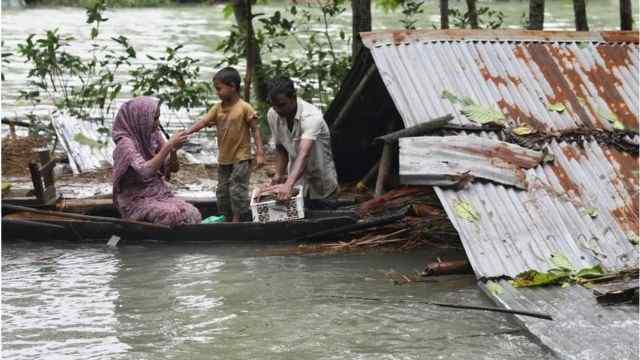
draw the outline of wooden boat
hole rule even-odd
[[[171,228],[165,226],[143,222],[132,221],[111,217],[79,214],[30,208],[8,204],[3,201],[2,232],[2,241],[19,240],[51,240],[106,241],[114,234],[127,241],[134,240],[155,240],[185,242],[268,242],[289,241],[310,236],[324,231],[356,224],[359,220],[353,211],[307,211],[307,218],[293,221],[262,223],[247,222],[239,223],[223,223],[184,225]],[[207,216],[210,212],[204,210],[203,215]]]

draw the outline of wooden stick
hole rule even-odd
[[[377,226],[385,225],[396,221],[401,219],[405,216],[406,210],[398,214],[371,221],[347,225],[340,227],[334,229],[326,230],[301,237],[297,239],[293,240],[293,242],[316,242],[320,239],[328,236],[360,230]]]
[[[386,143],[390,143],[397,142],[399,138],[420,136],[441,128],[445,126],[447,123],[453,119],[453,115],[449,114],[444,116],[433,119],[428,120],[417,125],[386,134],[386,135],[375,138],[374,141],[382,141]]]
[[[39,214],[79,220],[96,221],[115,223],[122,224],[143,226],[155,229],[172,229],[168,225],[156,224],[148,222],[139,221],[110,217],[94,216],[54,211],[40,210],[28,207],[8,204],[2,204],[2,208],[17,211],[21,211]]]
[[[549,320],[554,320],[550,315],[542,313],[519,310],[491,307],[474,306],[470,305],[453,304],[436,302],[425,302],[402,299],[396,300],[386,300],[378,298],[374,298],[353,296],[325,295],[320,295],[326,297],[348,299],[361,300],[374,301],[386,303],[413,303],[461,309],[476,310],[504,313],[526,316]]]

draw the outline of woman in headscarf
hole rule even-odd
[[[163,177],[168,174],[167,163],[171,153],[180,148],[187,138],[183,131],[175,134],[166,142],[159,130],[160,107],[158,99],[151,97],[138,97],[128,101],[121,106],[113,124],[112,135],[116,147],[113,153],[114,164],[113,169],[113,202],[123,218],[169,225],[193,224],[201,222],[201,215],[195,207],[174,196]]]

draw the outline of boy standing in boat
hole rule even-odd
[[[216,126],[218,147],[218,182],[216,193],[218,210],[228,221],[237,222],[250,218],[249,205],[249,181],[251,169],[250,165],[252,157],[251,150],[251,132],[255,141],[256,166],[261,167],[264,163],[263,144],[257,122],[257,116],[252,106],[240,97],[240,74],[234,68],[226,67],[214,75],[213,80],[214,87],[221,102],[213,106],[203,118],[195,124],[187,131],[187,135],[192,134],[207,126]]]

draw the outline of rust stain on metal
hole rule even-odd
[[[498,86],[502,84],[502,85],[506,86],[507,84],[506,80],[503,78],[499,76],[493,76],[486,67],[482,66],[480,69],[481,74],[486,81],[490,81],[494,82]]]
[[[556,175],[562,187],[565,191],[571,195],[576,196],[581,196],[581,191],[578,185],[572,181],[568,174],[562,166],[558,164],[554,164],[551,168]]]
[[[526,124],[532,127],[539,132],[546,132],[548,128],[547,124],[540,120],[532,116],[525,113],[516,106],[508,103],[505,99],[500,99],[497,103],[501,110],[510,118],[516,121],[520,125]]]
[[[606,102],[608,107],[627,128],[637,129],[639,124],[638,119],[631,111],[626,103],[620,94],[616,85],[620,85],[619,81],[611,72],[600,65],[595,65],[593,68],[584,70],[590,80],[594,84],[599,96]]]
[[[597,51],[600,55],[606,64],[607,68],[611,68],[619,66],[624,67],[632,65],[630,55],[630,48],[626,46],[607,45],[602,44],[596,47]]]
[[[395,31],[392,33],[392,37],[394,44],[398,45],[404,42],[406,42],[407,36],[407,32],[405,31]]]
[[[612,210],[611,213],[618,223],[626,231],[635,233],[637,236],[639,233],[638,227],[638,223],[637,210],[638,212],[637,200],[635,203],[635,209],[631,206],[620,207]]]
[[[553,59],[560,57],[558,63],[562,63],[562,55],[559,55],[558,50],[547,44],[540,44],[532,43],[525,46],[533,61],[537,64],[545,79],[551,86],[554,96],[549,99],[550,101],[561,102],[570,104],[576,115],[581,119],[582,123],[589,127],[594,127],[593,123],[578,101],[576,94],[564,75],[558,65]]]
[[[638,173],[640,166],[638,161],[638,157],[632,155],[624,152],[621,152],[615,149],[607,148],[602,147],[605,149],[605,154],[615,169],[621,179],[624,183],[629,193],[636,194],[640,185],[638,181]]]
[[[638,44],[640,40],[638,31],[607,31],[600,33],[604,41],[609,42],[632,43]]]
[[[464,153],[473,154],[488,158],[492,164],[498,167],[505,168],[510,168],[514,166],[516,167],[529,169],[539,165],[542,159],[543,158],[536,158],[526,154],[520,154],[510,149],[506,146],[501,144],[482,149],[475,147],[451,146],[451,148]]]
[[[568,160],[574,160],[579,161],[581,156],[580,157],[579,151],[577,151],[575,147],[571,146],[567,146],[562,148],[562,151]]]

